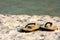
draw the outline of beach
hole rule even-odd
[[[60,40],[60,17],[56,16],[44,15],[31,15],[33,16],[29,15],[6,15],[0,14],[0,40]],[[27,23],[32,23],[30,22],[34,22],[40,25],[42,25],[42,28],[46,22],[52,22],[54,26],[55,25],[58,29],[59,30],[51,31],[52,32],[46,31],[40,31],[40,30],[27,33],[23,32],[19,32],[18,30],[19,30],[23,27],[25,27],[25,25],[29,24]]]

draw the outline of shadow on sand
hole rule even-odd
[[[50,32],[55,30],[51,30],[40,27],[38,30],[33,30],[36,31],[49,31]],[[32,31],[26,31],[22,29],[21,29],[17,31],[20,32],[27,32],[25,33],[34,32]]]

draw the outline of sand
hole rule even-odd
[[[55,16],[53,17],[54,16],[44,15],[38,15],[40,16],[36,15],[31,16],[29,15],[6,15],[0,14],[0,40],[60,40],[60,17]],[[55,25],[57,28],[58,26],[58,30],[52,31],[40,31],[40,30],[32,32],[27,33],[23,32],[19,32],[18,30],[20,30],[23,26],[24,28],[26,24],[31,23],[29,22],[34,22],[40,25],[42,25],[42,28],[46,22],[52,22],[54,26]]]

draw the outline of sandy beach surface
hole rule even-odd
[[[55,16],[53,17],[54,16],[44,15],[38,15],[40,16],[36,15],[31,16],[29,15],[6,15],[0,14],[0,40],[60,40],[60,17]],[[52,31],[51,32],[47,31],[39,31],[41,30],[32,32],[28,33],[22,32],[17,31],[19,30],[27,24],[31,22],[34,22],[38,24],[42,25],[42,28],[46,22],[52,22],[54,26],[55,25],[57,28],[58,26],[58,30]]]

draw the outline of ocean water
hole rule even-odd
[[[60,0],[0,0],[0,14],[14,14],[18,15],[22,14],[25,15],[23,14],[27,15],[25,14],[30,15],[49,15],[56,16],[60,16]]]

